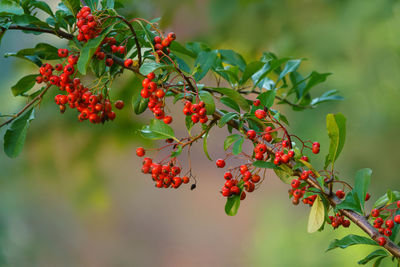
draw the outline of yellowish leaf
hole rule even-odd
[[[321,197],[320,198],[319,194],[315,200],[310,212],[308,224],[308,231],[309,233],[313,233],[320,229],[324,222],[325,212],[324,206]]]

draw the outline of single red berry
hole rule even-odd
[[[119,46],[118,49],[118,53],[123,54],[125,53],[125,47],[123,46]]]
[[[397,202],[397,207],[400,208],[400,200],[398,201]]]
[[[257,98],[254,102],[253,100],[253,105],[255,106],[259,106],[261,103],[262,102],[258,99]]]
[[[36,82],[39,84],[43,82],[43,77],[39,75],[39,76],[36,77]]]
[[[374,217],[378,217],[380,213],[378,209],[372,209],[371,212],[371,216]]]
[[[307,156],[303,156],[302,155],[301,160],[303,160],[307,162],[309,161],[309,158]]]
[[[343,227],[348,228],[350,225],[350,221],[348,220],[344,220],[342,223]]]
[[[259,109],[255,111],[255,116],[259,119],[264,119],[266,116],[267,115],[265,111],[261,109]]]
[[[345,192],[342,190],[337,190],[336,192],[336,196],[341,199],[343,199],[345,196]]]
[[[366,193],[365,201],[368,201],[370,199],[371,195],[368,193]]]
[[[145,155],[145,151],[144,148],[140,147],[136,149],[136,152],[137,156],[142,157]]]
[[[114,104],[117,109],[122,109],[124,106],[124,102],[121,100],[117,100]]]
[[[165,124],[170,124],[172,121],[172,117],[170,116],[166,116],[166,118],[165,116],[163,120]]]
[[[385,223],[388,229],[389,228],[390,229],[394,227],[394,224],[393,220],[390,219],[385,222]]]
[[[384,231],[384,235],[390,237],[392,234],[392,230],[390,229],[385,229]]]
[[[198,114],[193,114],[191,117],[192,122],[194,123],[198,123],[200,119]]]
[[[379,237],[377,240],[377,241],[380,246],[384,246],[386,243],[386,238],[384,237]]]
[[[217,167],[220,168],[224,168],[225,166],[225,161],[222,159],[218,159],[216,162]]]
[[[287,155],[291,158],[293,158],[295,154],[293,150],[288,151],[288,154]]]
[[[175,40],[176,38],[176,34],[174,32],[170,32],[167,36],[167,38],[171,40]]]
[[[257,174],[256,174],[252,176],[251,181],[254,183],[258,183],[261,179],[261,177]]]
[[[150,72],[147,76],[147,78],[151,80],[155,79],[155,73],[154,72]]]
[[[111,58],[107,58],[105,62],[106,62],[106,66],[110,67],[114,64],[114,60]]]
[[[183,177],[182,178],[182,182],[185,184],[189,183],[189,179],[190,181],[189,177],[185,176]]]
[[[229,188],[225,187],[223,187],[221,192],[224,197],[226,197],[230,196],[231,191],[230,190]]]
[[[313,145],[312,147],[312,151],[314,154],[318,154],[320,150],[320,147],[318,146]]]
[[[253,130],[248,130],[247,133],[247,137],[251,140],[253,140],[256,136],[256,132]]]
[[[291,184],[292,188],[297,189],[300,185],[300,181],[297,179],[293,179],[295,180],[292,180]]]
[[[131,67],[133,63],[133,60],[129,58],[124,61],[124,66],[127,68]]]
[[[394,221],[398,224],[400,224],[400,215],[396,215],[394,218]]]
[[[264,158],[264,153],[258,152],[257,154],[256,152],[254,158],[257,160],[263,160]]]
[[[244,190],[243,190],[240,196],[240,200],[244,200],[246,198],[246,194]]]
[[[229,180],[233,178],[231,177],[233,177],[231,172],[226,172],[224,175],[224,179]]]
[[[162,41],[161,37],[159,36],[155,36],[154,39],[154,43],[161,43]]]

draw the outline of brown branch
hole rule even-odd
[[[23,26],[15,25],[11,25],[5,30],[21,30],[26,31],[39,32],[52,34],[65,39],[72,40],[74,36],[61,30],[51,29],[42,28],[36,27]],[[4,29],[6,28],[1,28]]]
[[[135,30],[129,21],[124,18],[124,17],[117,15],[116,16],[112,16],[108,17],[108,19],[113,18],[117,18],[124,22],[129,28],[132,33],[132,34],[134,37],[135,43],[137,50],[138,54],[138,58],[139,66],[140,66],[142,62],[141,47],[139,43],[139,40]]]
[[[1,124],[0,123],[0,128],[10,123],[14,120],[20,116],[31,106],[37,101],[42,99],[43,96],[48,90],[51,86],[51,84],[49,84],[41,93],[28,103],[17,113],[14,115],[8,120]]]

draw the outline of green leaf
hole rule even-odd
[[[54,17],[54,14],[48,4],[42,1],[34,0],[33,1],[31,0],[30,3],[33,6],[42,10],[51,16]]]
[[[240,195],[233,195],[235,196],[228,197],[227,200],[225,207],[225,211],[227,215],[232,216],[236,215],[240,206]]]
[[[179,156],[182,152],[183,147],[180,145],[178,145],[176,150],[172,151],[171,156],[171,158]]]
[[[386,252],[386,251],[382,249],[377,249],[379,250],[376,250],[371,253],[363,259],[358,262],[358,264],[364,265],[366,264],[373,259],[379,257],[385,257],[390,255]]]
[[[86,75],[86,71],[91,59],[98,47],[106,36],[112,29],[113,28],[111,25],[110,27],[104,30],[102,34],[95,38],[90,40],[84,45],[82,49],[78,60],[77,65],[78,70],[81,74]]]
[[[10,127],[6,132],[4,136],[4,150],[7,156],[14,158],[18,156],[22,152],[30,122],[34,119],[35,115],[34,114],[34,108],[28,110],[24,115],[13,121]]]
[[[196,55],[197,55],[203,51],[209,51],[211,50],[207,44],[199,42],[189,42],[187,43],[186,44],[186,48],[191,51]]]
[[[99,0],[85,0],[85,3],[93,10],[98,9],[99,7]]]
[[[43,64],[41,60],[36,56],[23,56],[19,55],[16,53],[7,53],[3,56],[6,57],[6,58],[11,56],[14,57],[20,58],[28,61],[33,63],[39,67],[41,67]]]
[[[16,56],[20,57],[25,56],[36,56],[44,60],[52,60],[59,59],[58,53],[58,49],[55,47],[46,43],[39,43],[33,48],[22,49],[16,53]]]
[[[61,0],[64,5],[69,9],[74,16],[75,17],[77,16],[75,15],[79,12],[80,8],[80,0]]]
[[[293,178],[297,178],[296,176],[292,176],[293,172],[287,165],[280,165],[279,167],[275,167],[274,170],[275,173],[278,177],[282,181],[287,184],[290,184],[293,179]]]
[[[212,88],[212,90],[220,93],[227,96],[237,103],[243,110],[248,111],[250,110],[250,106],[248,102],[241,94],[236,91],[232,89],[226,88]]]
[[[253,162],[253,166],[258,167],[256,168],[261,168],[276,169],[277,167],[274,163],[270,162],[262,161],[263,160],[260,160]]]
[[[337,101],[345,99],[341,96],[337,95],[338,91],[336,90],[329,90],[319,97],[312,100],[310,104],[311,106],[315,106],[322,103],[332,101]]]
[[[145,61],[141,66],[139,70],[142,75],[148,75],[148,74],[157,70],[161,68],[163,69],[167,68],[171,68],[171,66],[169,65],[164,64],[155,62],[156,61]]]
[[[170,48],[172,52],[177,52],[188,56],[192,58],[196,58],[196,55],[198,55],[194,53],[190,50],[181,45],[179,42],[175,41],[170,44]]]
[[[239,155],[242,151],[242,147],[244,140],[245,139],[241,136],[239,140],[238,140],[233,144],[232,153],[235,155]]]
[[[144,126],[142,130],[141,131],[142,136],[148,139],[156,140],[165,139],[174,139],[178,141],[175,136],[173,129],[162,121],[156,119],[152,119],[149,125]]]
[[[246,83],[254,74],[255,73],[263,67],[264,63],[259,61],[256,61],[249,63],[246,67],[243,73],[242,77],[240,81],[240,85],[242,85]]]
[[[352,192],[347,193],[345,200],[336,206],[337,209],[347,209],[352,210],[357,212],[362,213],[361,203],[358,197],[357,193],[354,192],[354,191],[350,191]]]
[[[212,160],[208,152],[208,148],[207,141],[209,133],[209,129],[205,134],[203,138],[203,149],[206,156],[211,162]]]
[[[142,98],[139,93],[139,96],[135,98],[132,99],[133,106],[135,114],[139,115],[140,114],[144,112],[147,109],[149,100],[148,98]]]
[[[196,59],[194,67],[195,71],[197,68],[197,72],[194,73],[194,77],[196,81],[199,81],[204,78],[204,77],[208,72],[211,68],[216,67],[216,64],[218,59],[218,55],[216,50],[212,50],[214,51],[203,51],[199,53]]]
[[[231,135],[227,137],[226,138],[224,142],[224,150],[226,150],[234,143],[241,138],[241,135],[237,134],[232,134],[234,135]]]
[[[339,240],[337,239],[333,240],[326,251],[329,251],[336,248],[340,248],[344,249],[350,246],[355,245],[361,244],[370,245],[378,245],[376,242],[368,237],[361,236],[350,234]]]
[[[14,1],[8,0],[1,0],[0,3],[0,15],[20,15],[24,13],[24,12],[23,8]]]
[[[382,196],[377,200],[373,206],[373,208],[376,208],[384,206],[387,204],[400,200],[400,192],[396,191],[388,191],[388,193]]]
[[[325,220],[325,210],[324,205],[320,196],[321,195],[317,195],[317,198],[316,198],[310,211],[308,223],[308,233],[313,233],[320,229],[322,226]]]
[[[244,71],[246,67],[246,63],[242,56],[236,52],[232,50],[218,50],[218,51],[221,56],[222,61],[229,64],[233,66],[238,66],[241,71]]]
[[[212,115],[215,111],[215,103],[213,97],[209,92],[201,90],[200,92],[199,90],[199,96],[200,100],[204,102],[207,111],[207,115]]]
[[[115,0],[102,0],[102,3],[101,1],[103,9],[114,9],[115,2],[113,1]]]
[[[330,141],[329,153],[326,157],[325,164],[325,169],[330,163],[334,164],[334,163],[338,157],[344,146],[346,134],[346,118],[340,113],[336,114],[327,114],[327,128]]]
[[[365,199],[371,180],[372,170],[368,168],[367,168],[357,171],[355,181],[354,191],[357,194],[360,201],[361,207],[364,207]]]
[[[21,15],[14,15],[12,19],[14,24],[17,25],[21,26],[34,25],[43,28],[50,28],[48,24],[49,23],[44,22],[37,18],[37,17],[25,14]],[[32,31],[30,31],[31,33],[40,34],[40,33]]]
[[[34,74],[32,75],[28,75],[22,78],[13,86],[11,88],[13,95],[16,96],[20,95],[32,89],[36,82],[36,77],[39,76]]]
[[[239,106],[235,101],[228,97],[222,97],[220,100],[221,103],[231,108],[239,113],[240,113],[240,108]]]
[[[296,71],[300,65],[301,61],[302,60],[288,60],[283,70],[280,74],[278,79],[277,82],[284,78],[284,76],[285,76],[290,73]]]
[[[273,104],[275,99],[276,91],[274,90],[270,90],[265,92],[264,92],[260,94],[260,95],[256,98],[260,100],[261,104],[268,108],[272,107]]]
[[[105,60],[91,60],[91,68],[93,72],[96,76],[96,77],[100,77],[105,73],[106,69],[106,67]]]
[[[185,124],[188,131],[190,133],[191,130],[194,125],[193,120],[192,122],[191,116],[186,116],[185,120]]]
[[[300,97],[304,97],[308,92],[311,88],[325,81],[330,74],[331,76],[331,73],[320,73],[313,71],[309,76],[307,79],[308,79],[308,81],[305,87],[300,90],[299,93]]]
[[[221,128],[227,123],[237,117],[238,117],[238,114],[233,112],[228,112],[230,113],[226,113],[220,120],[218,126]]]

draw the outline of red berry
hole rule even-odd
[[[394,218],[394,221],[398,224],[400,224],[400,215],[396,215]]]
[[[192,122],[194,123],[198,123],[200,119],[198,114],[193,114],[191,117]]]
[[[400,208],[400,200],[398,201],[397,202],[397,207]]]
[[[392,228],[394,227],[394,223],[393,220],[389,219],[390,220],[387,220],[385,224],[386,224],[387,228],[391,229]]]
[[[124,66],[127,68],[131,67],[133,63],[133,60],[129,58],[124,61]]]
[[[392,230],[390,229],[385,229],[384,231],[384,235],[390,237],[392,234]]]
[[[136,149],[136,152],[137,156],[142,157],[145,155],[145,151],[144,148],[140,147]]]
[[[218,168],[222,168],[225,167],[225,161],[222,159],[218,159],[216,162],[216,164]]]
[[[257,174],[256,174],[251,177],[251,181],[254,183],[258,183],[261,179],[261,177]]]
[[[172,117],[170,116],[166,116],[166,118],[165,116],[163,120],[165,124],[170,124],[172,121]]]
[[[371,195],[368,193],[366,193],[365,201],[368,201],[370,199]]]
[[[253,140],[256,136],[256,132],[253,130],[248,130],[247,133],[247,137],[251,140]]]
[[[374,217],[378,217],[380,213],[378,209],[372,209],[371,212],[371,216]]]
[[[167,37],[167,38],[171,40],[175,40],[176,38],[176,34],[174,32],[170,32]]]
[[[244,200],[246,198],[246,194],[245,191],[242,191],[241,195],[240,196],[240,200]]]
[[[254,106],[259,106],[261,103],[262,102],[258,99],[256,99],[253,103]]]
[[[240,188],[237,186],[232,186],[230,189],[231,193],[237,195],[239,195],[240,191]]]
[[[265,111],[261,109],[259,109],[255,111],[255,116],[259,119],[264,119],[266,116],[267,115]]]
[[[155,76],[154,72],[150,72],[147,76],[148,79],[152,80],[156,77]]]
[[[226,172],[224,175],[224,179],[229,180],[233,178],[231,177],[233,177],[231,172]]]
[[[185,184],[189,183],[189,179],[190,181],[189,177],[185,176],[183,177],[182,178],[182,182]]]
[[[123,46],[119,46],[118,49],[118,53],[123,54],[125,53],[125,47]]]
[[[106,66],[110,67],[114,64],[114,60],[111,58],[107,58],[105,62],[106,62]]]
[[[225,187],[223,187],[221,192],[223,196],[227,197],[230,196],[230,192],[231,193],[229,188]]]
[[[320,150],[320,147],[318,146],[313,145],[312,147],[312,151],[314,154],[318,154]]]
[[[116,105],[114,106],[118,109],[122,109],[124,106],[124,102],[121,100],[117,100],[114,105]]]
[[[386,238],[384,237],[379,237],[377,240],[377,241],[380,246],[384,246],[386,243]]]
[[[295,180],[292,180],[291,184],[292,188],[297,189],[300,185],[300,181],[297,179],[293,179]]]
[[[162,41],[161,37],[159,36],[155,36],[154,38],[154,42],[157,43],[161,43]]]
[[[345,196],[345,192],[342,190],[337,190],[336,192],[336,196],[341,199],[343,199]]]

